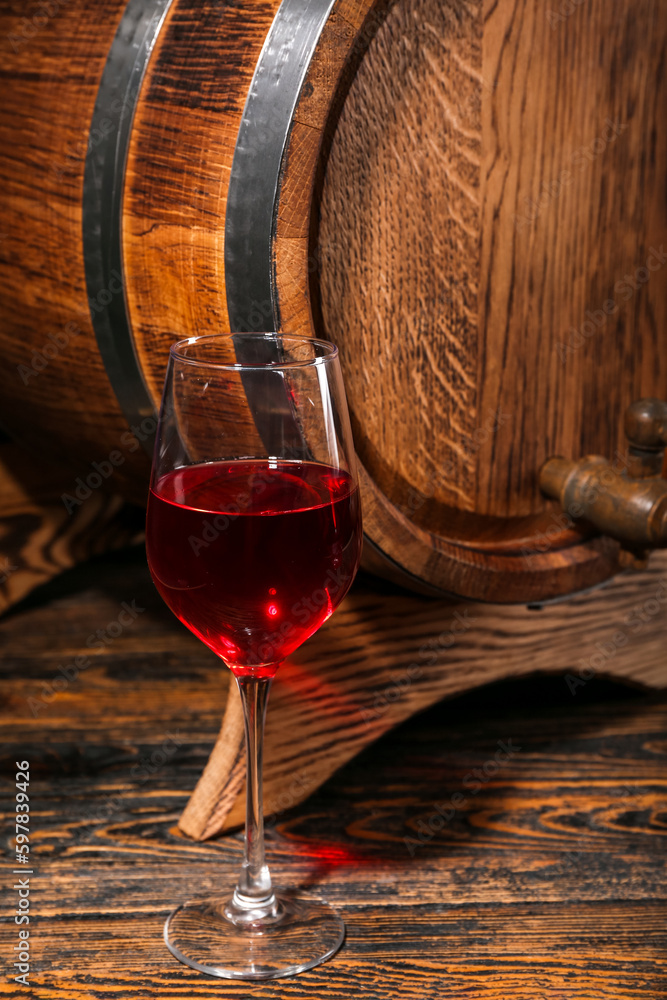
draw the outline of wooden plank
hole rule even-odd
[[[215,982],[177,963],[162,944],[161,925],[170,908],[188,897],[219,891],[234,880],[243,850],[239,833],[198,845],[178,834],[177,819],[214,735],[226,679],[215,657],[173,619],[152,590],[140,554],[131,552],[75,569],[0,620],[0,691],[3,707],[2,806],[6,817],[13,801],[14,760],[30,759],[35,923],[30,925],[33,962],[30,991],[4,977],[0,996],[41,1000],[99,1000],[151,996],[174,1000],[184,997],[331,998],[518,1000],[646,1000],[667,992],[664,858],[667,839],[666,694],[621,688],[597,675],[573,694],[562,676],[507,681],[456,697],[385,736],[301,803],[283,800],[268,827],[268,849],[274,880],[331,900],[345,917],[349,931],[342,952],[322,967],[291,980],[253,985]],[[96,662],[34,718],[24,702],[27,690],[38,691],[97,628],[104,631],[123,599],[145,608],[127,630],[95,653]],[[2,924],[3,955],[14,945],[15,925]],[[499,739],[516,751],[493,769]],[[304,781],[311,760],[305,755],[293,776]],[[457,794],[454,816],[437,822]],[[166,746],[168,730],[180,743]]]
[[[127,292],[136,350],[154,400],[159,406],[169,345],[178,339],[198,334],[230,331],[226,299],[224,234],[227,192],[238,129],[259,54],[278,6],[278,0],[264,0],[250,4],[225,4],[176,0],[149,66],[133,128],[126,173],[124,205],[124,253],[128,273]]]

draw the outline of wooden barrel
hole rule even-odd
[[[340,345],[362,474],[367,565],[415,587],[500,602],[545,600],[598,584],[617,569],[617,545],[574,526],[538,490],[538,470],[548,456],[601,453],[623,462],[622,412],[633,399],[667,394],[665,134],[667,6],[659,0],[552,0],[500,0],[489,7],[478,0],[239,0],[225,4],[196,0],[44,0],[31,4],[2,0],[1,206],[0,421],[24,447],[62,457],[65,505],[77,506],[98,486],[120,486],[128,497],[143,500],[167,346],[177,337],[229,329],[278,329],[326,336]]]

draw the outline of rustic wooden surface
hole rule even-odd
[[[5,816],[13,803],[15,760],[29,760],[33,859],[31,944],[34,954],[30,989],[2,977],[0,994],[18,1000],[100,1000],[104,997],[222,998],[373,998],[377,1000],[602,1000],[660,1000],[667,995],[665,873],[667,794],[667,697],[593,678],[572,694],[562,676],[505,682],[451,700],[410,721],[343,768],[301,806],[281,798],[269,827],[269,854],[275,881],[333,901],[348,923],[344,949],[324,966],[291,980],[249,985],[211,980],[177,963],[162,943],[162,924],[171,907],[184,899],[220,890],[234,880],[243,849],[239,833],[197,845],[179,835],[176,822],[217,731],[228,679],[215,657],[174,620],[151,587],[141,552],[128,552],[79,568],[34,595],[0,622],[3,721],[2,784]],[[95,663],[33,717],[25,698],[39,698],[91,635],[117,618],[120,603],[133,601],[146,610],[104,650],[93,651]],[[459,793],[457,812],[439,830],[435,805],[445,806]],[[0,925],[5,960],[17,938],[12,921]],[[518,750],[496,770],[493,759],[500,740]],[[308,781],[309,760],[295,767],[294,789]],[[14,884],[5,853],[4,885]]]
[[[141,539],[145,519],[142,509],[126,504],[121,496],[105,493],[99,490],[92,491],[86,503],[79,503],[73,495],[76,486],[59,463],[44,455],[38,463],[20,446],[0,438],[0,614],[26,596],[31,590],[92,555],[120,548]]]

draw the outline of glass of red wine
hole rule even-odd
[[[167,919],[164,931],[166,946],[182,963],[221,978],[268,979],[292,975],[321,963],[337,951],[346,933],[342,919],[327,904],[274,891],[265,857],[262,800],[262,753],[264,722],[270,686],[280,664],[329,618],[349,589],[358,568],[361,546],[361,513],[352,437],[337,349],[326,341],[269,332],[189,337],[171,348],[159,421],[147,515],[147,552],[151,575],[161,596],[179,619],[223,660],[235,677],[244,709],[247,770],[245,853],[240,875],[234,891],[179,906]]]

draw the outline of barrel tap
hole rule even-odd
[[[635,402],[626,409],[624,424],[628,450],[621,468],[602,456],[590,455],[575,461],[560,457],[549,458],[540,469],[539,480],[542,493],[559,501],[564,511],[575,521],[586,525],[597,532],[618,540],[621,546],[619,564],[624,568],[644,568],[652,549],[667,547],[667,479],[662,477],[667,443],[667,402],[650,398]]]

